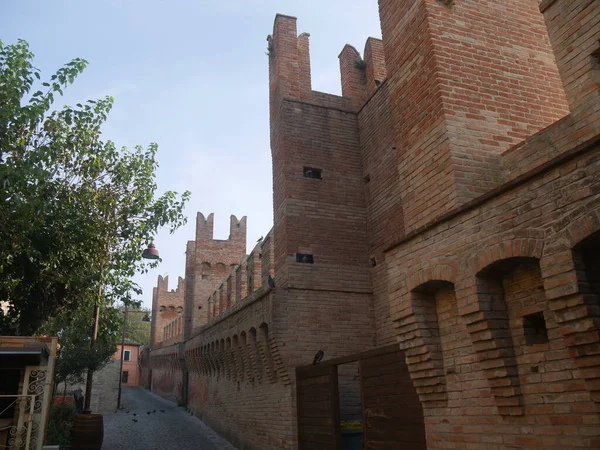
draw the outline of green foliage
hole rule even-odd
[[[359,57],[355,60],[354,64],[355,68],[362,71],[365,71],[367,66],[365,61],[361,58]]]
[[[125,332],[126,342],[134,342],[141,345],[145,345],[150,343],[150,339],[151,323],[143,321],[145,315],[150,315],[150,311],[146,309],[133,309],[129,308],[127,315],[126,328]],[[124,308],[120,308],[123,315],[124,315]]]
[[[49,445],[59,445],[61,449],[64,448],[69,448],[71,439],[71,431],[77,415],[76,409],[74,405],[66,404],[61,404],[56,406],[52,406],[50,412],[47,432],[46,443]]]
[[[101,306],[97,341],[93,350],[90,349],[90,344],[93,321],[93,306],[91,305],[74,310],[66,310],[51,319],[39,329],[40,334],[58,336],[60,347],[57,357],[55,371],[55,382],[59,384],[65,382],[69,384],[83,383],[88,368],[94,371],[100,370],[117,350],[117,344],[120,340],[123,323],[123,315],[116,309],[105,305]]]
[[[25,41],[20,40],[16,44],[4,46],[0,41],[0,181],[0,298],[11,302],[8,314],[0,314],[0,334],[33,335],[46,320],[66,311],[80,311],[83,317],[92,304],[99,302],[108,308],[117,300],[132,305],[132,295],[142,292],[132,280],[133,275],[159,263],[146,263],[140,258],[144,246],[153,239],[160,227],[167,226],[172,232],[184,223],[183,208],[190,195],[188,191],[180,196],[170,191],[155,198],[157,188],[155,180],[157,144],[151,144],[145,149],[138,145],[132,150],[117,147],[113,142],[101,140],[101,128],[113,104],[111,97],[51,110],[55,95],[62,95],[63,91],[88,66],[84,59],[74,59],[51,76],[48,82],[40,83],[40,72],[32,64],[33,55]],[[105,288],[100,296],[99,285]]]

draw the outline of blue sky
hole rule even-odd
[[[230,214],[248,217],[248,248],[252,248],[259,236],[267,233],[272,226],[272,189],[268,107],[268,62],[266,54],[266,36],[271,33],[275,13],[298,16],[298,32],[310,32],[313,90],[340,94],[338,54],[346,43],[353,44],[361,53],[368,36],[380,37],[377,0],[80,0],[0,0],[0,38],[6,45],[20,38],[27,40],[36,56],[34,64],[47,76],[75,56],[87,59],[91,64],[57,104],[74,103],[110,95],[115,98],[115,105],[103,130],[104,136],[120,146],[146,145],[151,142],[159,143],[158,190],[192,191],[192,198],[186,209],[189,223],[172,235],[167,232],[160,233],[156,242],[163,261],[159,267],[135,280],[145,289],[142,299],[147,307],[151,306],[151,294],[157,275],[170,275],[171,287],[176,287],[176,276],[184,276],[185,242],[194,238],[195,212],[215,213],[215,238],[227,239]]]

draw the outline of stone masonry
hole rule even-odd
[[[241,449],[302,450],[307,424],[296,420],[296,367],[310,364],[317,350],[325,351],[325,361],[395,344],[402,351],[406,369],[421,406],[426,442],[409,448],[528,449],[600,448],[600,26],[600,1],[588,0],[378,0],[383,39],[368,38],[362,55],[349,44],[339,53],[342,97],[311,90],[309,34],[297,32],[296,18],[277,14],[268,42],[274,227],[246,256],[246,218],[231,217],[230,238],[224,242],[212,239],[213,217],[198,214],[195,239],[187,244],[186,275],[174,292],[160,276],[153,296],[152,348],[144,368],[155,392],[186,405],[212,427]],[[348,384],[361,370],[351,366],[344,376],[340,371],[341,418],[357,408],[359,393]],[[400,448],[400,442],[386,437],[387,447],[366,431],[366,448]],[[363,412],[366,422],[376,419],[376,411]]]

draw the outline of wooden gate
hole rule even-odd
[[[338,365],[359,361],[361,398],[364,423],[364,450],[426,450],[425,428],[422,407],[406,366],[403,352],[395,345],[391,345],[358,354],[321,362],[315,366],[305,366],[296,368],[297,390],[297,407],[299,450],[341,450],[341,445],[338,382]]]
[[[341,443],[339,423],[338,376],[336,365],[318,365],[297,368],[296,372],[297,388],[297,407],[299,450],[341,450]]]
[[[422,407],[406,366],[403,352],[395,346],[389,351],[382,349],[381,353],[360,358],[361,397],[363,410],[365,450],[426,450],[425,429]]]

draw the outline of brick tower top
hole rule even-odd
[[[163,340],[163,327],[174,318],[183,312],[185,288],[184,278],[178,277],[178,283],[176,289],[169,290],[169,276],[163,277],[159,275],[157,281],[157,286],[153,288],[153,298],[151,324],[151,344],[155,345]]]
[[[214,291],[218,285],[224,281],[231,271],[231,267],[238,264],[244,258],[246,251],[247,218],[245,216],[238,220],[235,215],[230,215],[230,232],[227,240],[214,239],[214,214],[212,213],[206,217],[198,211],[196,221],[195,241],[189,241],[187,245],[186,260],[186,285],[184,334],[188,338],[194,329],[207,323],[208,318],[207,314],[208,308],[207,299]]]

